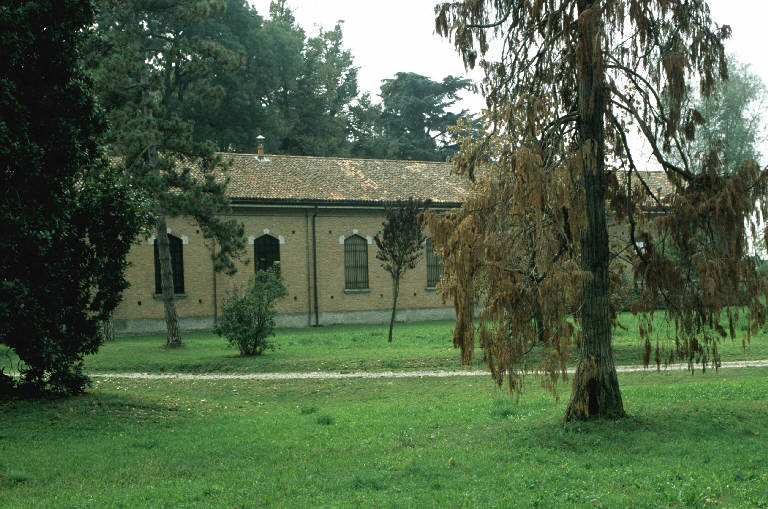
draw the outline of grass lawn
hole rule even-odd
[[[560,423],[569,390],[562,385],[563,400],[557,403],[531,379],[518,405],[487,378],[246,381],[100,380],[88,394],[70,399],[0,403],[0,507],[340,507],[354,506],[399,507],[712,507],[768,507],[768,368],[754,368],[692,374],[681,372],[619,374],[628,419],[564,426]]]
[[[278,348],[260,357],[244,358],[239,356],[237,350],[228,347],[225,340],[212,333],[184,333],[185,347],[177,350],[164,350],[165,335],[119,337],[115,342],[103,345],[98,354],[86,358],[86,370],[92,372],[232,372],[236,373],[330,371],[336,372],[441,369],[456,370],[461,369],[459,354],[452,346],[453,321],[396,324],[393,344],[387,343],[388,325],[343,325],[304,329],[278,329],[274,342]],[[630,314],[623,314],[620,321],[627,330],[619,328],[614,333],[614,353],[617,364],[640,364],[642,351],[637,332],[637,319]],[[741,344],[745,328],[742,324],[737,330],[737,340],[723,339],[719,347],[723,360],[768,359],[768,334],[764,333],[752,338],[745,351]],[[662,341],[668,344],[671,333],[661,313],[657,315],[654,331]],[[15,370],[14,357],[0,345],[0,368]],[[483,369],[482,353],[479,349],[473,368]]]

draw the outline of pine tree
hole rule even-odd
[[[452,141],[449,132],[449,127],[454,125],[467,114],[466,110],[456,113],[447,110],[459,100],[459,92],[468,89],[471,81],[447,75],[440,83],[415,73],[399,72],[394,78],[385,80],[381,87],[382,115],[385,136],[396,141],[394,159],[445,161],[447,157],[454,154],[457,147]]]
[[[235,272],[234,259],[244,252],[243,226],[235,221],[221,218],[230,208],[225,192],[227,182],[220,156],[214,154],[212,142],[194,141],[192,121],[185,120],[185,108],[190,104],[216,104],[222,93],[222,88],[211,82],[217,68],[236,69],[242,65],[242,54],[219,43],[208,28],[208,24],[222,16],[226,2],[202,0],[187,2],[164,0],[104,0],[94,30],[98,40],[88,55],[96,81],[99,100],[107,112],[109,125],[107,139],[109,150],[132,185],[143,190],[153,201],[165,316],[168,330],[166,346],[180,346],[182,342],[174,299],[174,288],[166,218],[182,215],[193,219],[199,225],[204,237],[216,245],[213,256],[214,269]]]

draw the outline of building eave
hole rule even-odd
[[[347,208],[352,209],[356,208],[381,209],[388,204],[397,203],[371,200],[331,200],[309,199],[243,198],[231,198],[232,207],[264,207],[297,208]],[[461,207],[462,202],[438,202],[432,201],[428,208],[433,209],[449,209]]]

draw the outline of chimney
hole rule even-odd
[[[268,162],[270,160],[265,157],[264,149],[264,145],[265,137],[261,135],[257,135],[256,139],[258,143],[257,148],[257,154],[254,158],[258,161]]]

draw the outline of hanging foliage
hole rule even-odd
[[[481,87],[487,102],[484,137],[465,136],[453,169],[473,180],[471,195],[460,209],[428,219],[437,253],[444,257],[445,273],[440,290],[455,303],[457,314],[454,344],[462,349],[462,361],[471,362],[476,336],[495,380],[519,391],[522,373],[535,369],[544,374],[543,384],[555,394],[558,381],[565,376],[570,346],[575,343],[579,357],[566,419],[584,419],[591,416],[620,417],[624,414],[611,348],[611,333],[619,309],[633,289],[632,311],[641,314],[639,335],[645,342],[644,363],[685,359],[691,364],[718,366],[717,339],[733,333],[737,306],[743,305],[751,331],[765,322],[767,289],[748,254],[748,237],[755,236],[765,209],[766,178],[754,161],[743,161],[735,172],[726,171],[714,147],[698,161],[690,161],[688,149],[703,119],[696,110],[683,108],[691,79],[699,79],[699,88],[706,97],[728,75],[723,43],[731,29],[713,25],[705,1],[659,0],[469,0],[441,4],[436,9],[437,32],[452,39],[468,67],[479,65],[486,71]],[[652,328],[653,314],[660,303],[666,307],[670,324],[670,342],[662,343]],[[642,138],[653,158],[653,168],[638,168],[631,137]],[[471,322],[475,308],[480,310],[477,328]],[[530,362],[532,351],[541,361]]]

